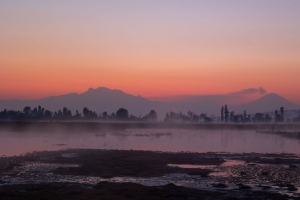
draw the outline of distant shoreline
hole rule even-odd
[[[199,130],[251,130],[261,132],[275,133],[278,132],[283,133],[287,132],[300,133],[300,124],[250,124],[212,123],[176,123],[154,122],[129,122],[123,121],[115,122],[117,121],[112,122],[78,121],[58,121],[48,122],[44,121],[42,122],[20,121],[13,122],[11,121],[0,121],[0,131],[40,131],[44,132],[59,131],[76,131],[74,132],[86,131],[116,130],[135,129],[176,129]]]

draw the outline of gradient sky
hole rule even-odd
[[[128,93],[145,97],[179,95],[215,94],[232,92],[251,87],[263,87],[269,92],[275,92],[296,103],[300,103],[300,0],[294,0],[204,0],[104,0],[63,0],[59,1],[47,0],[0,0],[0,7],[0,99],[34,99],[51,95],[56,95],[73,92],[83,93],[90,87],[104,87],[120,89]]]

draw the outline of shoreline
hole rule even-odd
[[[116,122],[96,121],[98,122],[92,121],[45,121],[35,122],[29,121],[0,121],[0,131],[41,131],[45,132],[59,130],[81,131],[85,130],[89,131],[106,130],[114,130],[137,129],[177,129],[200,130],[251,130],[265,132],[291,132],[300,133],[300,124],[244,124],[222,123],[176,123],[154,122],[130,122],[122,121]]]

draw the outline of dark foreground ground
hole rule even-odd
[[[183,199],[257,199],[290,199],[288,196],[263,192],[253,191],[247,191],[246,197],[241,197],[243,198],[236,197],[236,192],[225,193],[181,187],[173,184],[169,184],[164,186],[149,187],[133,183],[119,183],[99,182],[97,185],[90,188],[77,184],[58,183],[44,184],[36,184],[10,185],[0,187],[0,199],[7,200],[46,200],[50,199],[61,200],[72,200],[76,199],[84,200],[97,199],[101,200],[122,199],[141,199],[145,200],[168,199],[176,200]]]
[[[0,158],[0,199],[18,200],[23,199],[128,199],[300,199],[299,188],[300,172],[299,168],[300,160],[297,155],[285,154],[228,154],[206,153],[172,153],[141,151],[103,150],[87,150],[66,150],[50,152],[37,152],[21,156]],[[176,179],[170,179],[164,185],[148,186],[153,177],[161,179],[164,175],[184,174],[188,177],[181,182]],[[115,177],[131,177],[146,180],[141,184],[126,182],[107,182]],[[171,167],[167,164],[184,164],[206,166],[205,168],[189,168]],[[225,166],[229,159],[236,161],[243,162],[243,165]],[[184,184],[191,181],[197,188],[181,187],[178,183]],[[225,175],[216,176],[212,174],[221,170]]]

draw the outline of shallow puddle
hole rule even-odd
[[[199,165],[183,164],[168,164],[169,167],[176,167],[183,168],[198,169],[196,168],[203,169],[214,169],[218,168],[218,166],[224,167],[240,165],[244,165],[246,163],[243,161],[237,160],[233,160],[225,159],[225,162],[220,165]]]

